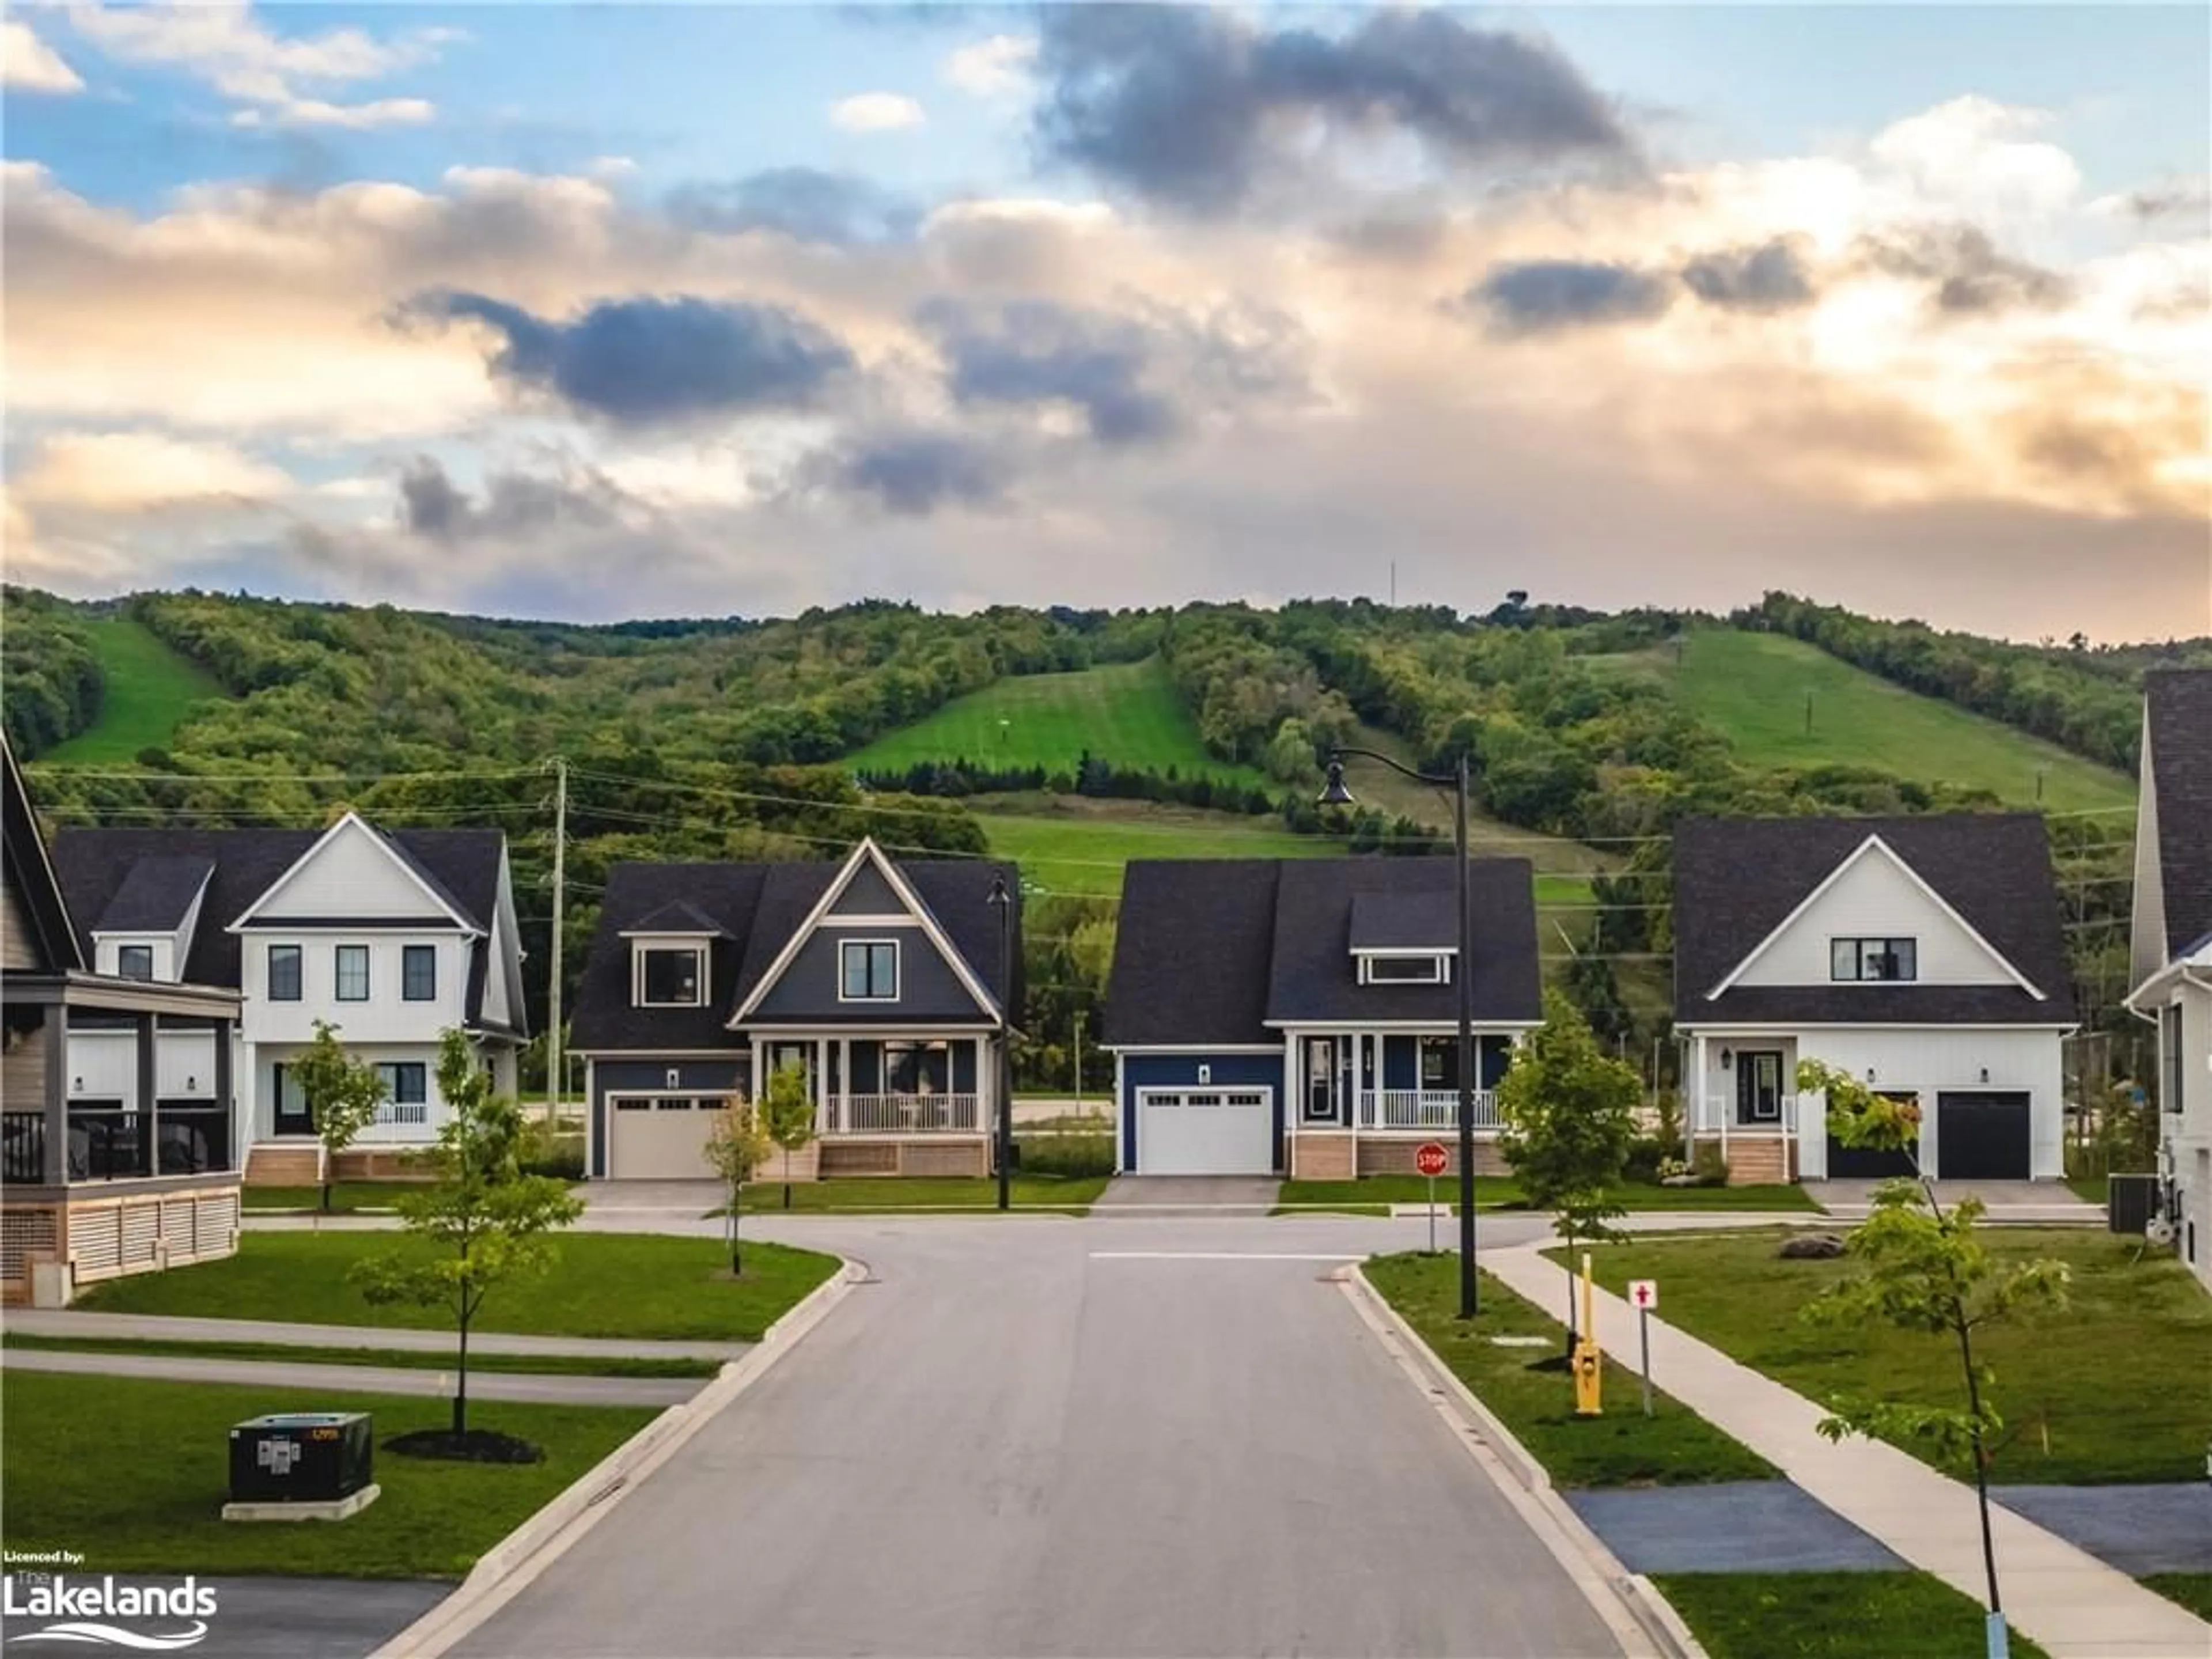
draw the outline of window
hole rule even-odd
[[[1455,1088],[1457,1085],[1457,1037],[1423,1036],[1419,1038],[1420,1086],[1425,1089]]]
[[[898,969],[897,945],[891,941],[844,941],[840,947],[841,972],[840,1000],[896,1000],[898,994]]]
[[[937,1095],[950,1092],[950,1048],[945,1042],[887,1042],[883,1046],[884,1092],[897,1095]]]
[[[638,951],[638,1005],[649,1006],[697,1006],[704,1004],[702,951],[696,946],[642,948]]]
[[[409,945],[403,947],[403,1000],[408,1001],[432,1001],[436,996],[436,954],[434,946],[425,945]]]
[[[395,1104],[420,1104],[427,1103],[427,1063],[417,1061],[379,1064],[378,1070],[384,1080],[388,1098]]]
[[[2183,1091],[2184,1081],[2183,1008],[2178,1000],[2160,1010],[2161,1072],[2160,1104],[2165,1112],[2178,1114],[2184,1110]]]
[[[150,982],[153,978],[153,950],[150,945],[125,945],[118,947],[117,973],[119,978]]]
[[[335,947],[335,999],[339,1001],[367,1001],[370,995],[369,951],[368,945],[342,945]]]
[[[1447,961],[1443,955],[1392,956],[1365,954],[1361,957],[1362,982],[1376,984],[1391,983],[1433,984],[1445,982],[1448,976]]]
[[[1866,938],[1832,939],[1832,980],[1839,982],[1880,982],[1908,981],[1917,980],[1917,941],[1911,939]]]
[[[302,947],[297,945],[271,945],[268,950],[268,997],[272,1001],[297,1002],[302,999]]]

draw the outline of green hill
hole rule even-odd
[[[1753,765],[1800,768],[1842,765],[1876,769],[1911,781],[1988,789],[2011,804],[2062,811],[2128,806],[2134,799],[2133,781],[2009,726],[1901,688],[1797,641],[1769,634],[1708,629],[1688,635],[1678,665],[1674,653],[1640,653],[1617,665],[1622,672],[1646,671],[1666,677],[1686,707],[1727,737],[1737,758]]]
[[[1224,764],[1206,754],[1194,722],[1158,657],[1131,663],[1103,665],[1077,672],[1011,676],[951,702],[922,720],[880,737],[848,758],[848,765],[863,771],[895,771],[932,761],[968,761],[981,767],[1072,769],[1084,750],[1117,767],[1176,769],[1187,777],[1205,775],[1266,787],[1268,781],[1254,769]]]
[[[91,726],[39,757],[55,764],[98,765],[131,762],[143,749],[166,747],[195,703],[227,696],[222,685],[203,668],[170,647],[140,623],[129,617],[106,617],[85,624],[104,678],[105,690],[98,719]]]
[[[1131,859],[1327,857],[1344,852],[1345,842],[1332,837],[1292,834],[1273,817],[1255,817],[1140,801],[1091,801],[1079,798],[1030,795],[978,799],[975,811],[993,852],[1019,862],[1026,884],[1063,896],[1119,897],[1125,864]]]

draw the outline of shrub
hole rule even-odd
[[[1717,1143],[1708,1141],[1695,1147],[1691,1164],[1701,1184],[1713,1186],[1726,1185],[1729,1176],[1729,1165]]]
[[[1111,1134],[1057,1132],[1025,1136],[1019,1139],[1019,1168],[1023,1173],[1066,1177],[1105,1176],[1115,1173],[1115,1143]]]
[[[526,1128],[517,1160],[523,1174],[550,1176],[569,1181],[582,1181],[585,1177],[586,1147],[584,1135],[580,1132],[549,1129],[542,1120],[532,1119]]]
[[[1674,1155],[1675,1145],[1656,1135],[1638,1136],[1631,1143],[1623,1169],[1624,1178],[1629,1182],[1647,1184],[1656,1183],[1662,1176],[1662,1164]]]

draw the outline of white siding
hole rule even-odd
[[[304,1043],[312,1040],[317,1018],[336,1024],[347,1045],[434,1041],[441,1030],[463,1024],[467,962],[464,939],[453,932],[367,932],[354,933],[334,928],[296,934],[255,929],[242,936],[241,981],[246,1001],[241,1021],[250,1042]],[[299,1001],[271,1002],[268,996],[268,953],[271,944],[301,946],[302,994]],[[408,945],[430,945],[436,952],[435,998],[414,1003],[403,999],[403,950]],[[337,946],[363,945],[369,951],[369,997],[365,1002],[337,1000]]]
[[[1838,938],[1911,938],[1917,942],[1917,982],[1930,984],[2008,984],[2014,981],[1997,956],[1980,944],[1878,848],[1869,851],[1764,949],[1736,981],[1746,987],[1801,987],[1831,983],[1831,940]]]
[[[158,1038],[156,1057],[157,1093],[162,1098],[193,1097],[215,1098],[215,1036],[211,1031],[164,1032]]]
[[[350,821],[324,840],[255,907],[255,914],[318,917],[352,915],[446,921],[445,908],[406,868],[384,840],[360,821]]]
[[[2172,1113],[2164,1109],[2166,1073],[2162,1054],[2159,1094],[2161,1133],[2179,1200],[2183,1231],[2175,1245],[2203,1282],[2212,1288],[2212,990],[2185,982],[2176,987],[2172,998],[2182,1009],[2182,1110]]]
[[[1797,1051],[1803,1058],[1818,1059],[1863,1079],[1870,1069],[1878,1091],[1917,1093],[1923,1115],[1923,1159],[1936,1157],[1936,1097],[1940,1091],[2024,1091],[2031,1096],[2031,1176],[2053,1180],[2063,1176],[2063,1104],[2061,1036],[2057,1031],[1977,1028],[1912,1030],[1861,1028],[1803,1031],[1796,1038]],[[1816,1095],[1800,1097],[1800,1136],[1808,1177],[1825,1172],[1825,1101]],[[1746,1036],[1738,1045],[1761,1041]]]
[[[157,981],[173,982],[180,978],[176,937],[168,933],[99,933],[94,936],[94,972],[114,976],[119,973],[119,954],[125,945],[149,945],[152,951],[151,978]]]
[[[137,1104],[136,1034],[129,1030],[72,1030],[69,1036],[67,1094],[72,1098],[120,1099],[129,1107]]]
[[[439,1051],[435,1038],[412,1043],[345,1043],[356,1059],[374,1065],[416,1062],[424,1065],[427,1097],[424,1122],[416,1123],[380,1120],[364,1131],[355,1143],[359,1146],[424,1144],[433,1141],[449,1115],[440,1090],[438,1074]],[[254,1049],[252,1060],[252,1135],[255,1139],[270,1139],[275,1133],[275,1067],[295,1059],[301,1050],[298,1045],[264,1045]]]

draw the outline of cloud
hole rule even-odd
[[[1034,138],[1048,158],[1084,169],[1143,197],[1194,213],[1223,214],[1242,206],[1271,178],[1300,173],[1314,137],[1401,136],[1417,141],[1432,164],[1453,171],[1580,158],[1626,161],[1635,149],[1616,112],[1553,45],[1533,37],[1468,26],[1443,13],[1390,11],[1369,15],[1342,37],[1302,29],[1265,30],[1224,9],[1095,4],[1046,9],[1037,62],[1044,88],[1034,115]]]
[[[91,508],[113,512],[149,510],[187,502],[256,501],[282,495],[294,486],[288,473],[225,443],[186,441],[153,431],[64,432],[43,438],[11,488],[10,498],[37,506]]]
[[[13,19],[0,21],[0,85],[15,93],[67,94],[81,90],[84,82],[74,70],[25,22]]]
[[[1874,267],[1887,273],[1934,283],[1932,302],[1939,313],[1953,316],[1984,315],[2022,309],[2050,310],[2067,303],[2075,287],[2063,275],[2002,253],[1986,232],[1973,225],[1919,226],[1871,236],[1863,242],[1863,254]]]
[[[895,515],[924,516],[950,506],[981,507],[999,501],[1006,486],[1008,464],[1005,450],[969,434],[951,431],[896,428],[861,431],[809,459],[799,472],[802,487],[861,499]]]
[[[1758,246],[1711,252],[1693,257],[1681,267],[1680,279],[1702,302],[1723,308],[1765,313],[1797,308],[1809,304],[1817,297],[1801,240],[1779,236]]]
[[[912,235],[921,216],[913,205],[876,183],[854,174],[831,173],[808,167],[787,167],[763,171],[732,181],[693,183],[676,189],[668,198],[668,210],[679,222],[723,234],[770,230],[801,242],[842,246],[903,240]]]
[[[1878,167],[1898,179],[1931,208],[2002,226],[2042,222],[2065,208],[2080,187],[2081,173],[2070,155],[2055,143],[2027,137],[2050,125],[2049,112],[2030,107],[2004,105],[1981,95],[1956,98],[1890,125],[1871,141],[1869,152]]]
[[[574,410],[620,424],[645,424],[806,406],[833,379],[854,368],[853,354],[842,343],[803,315],[775,307],[685,296],[601,301],[569,322],[547,322],[514,305],[478,294],[450,291],[417,296],[400,315],[438,321],[475,320],[495,332],[502,342],[485,363],[494,380],[555,397]]]
[[[460,36],[445,27],[419,28],[381,40],[355,27],[342,27],[311,35],[278,35],[262,25],[244,0],[202,0],[191,5],[73,5],[69,13],[72,28],[109,56],[129,62],[173,68],[196,77],[247,107],[240,124],[360,127],[410,123],[429,118],[429,106],[419,99],[387,99],[355,106],[339,105],[301,89],[302,86],[333,87],[379,79],[436,58],[442,47]]]
[[[2180,220],[2185,228],[2202,234],[2212,216],[2212,179],[2177,179],[2120,194],[2100,198],[2090,204],[2092,211],[2108,216],[2124,217],[2146,225]]]
[[[1038,54],[1038,42],[1033,35],[996,34],[956,49],[945,58],[941,75],[948,83],[975,97],[990,98],[1018,94],[1030,86],[1031,69]]]
[[[495,468],[486,476],[483,501],[473,499],[453,482],[438,459],[416,455],[401,471],[397,520],[408,533],[446,544],[526,537],[557,526],[589,530],[605,530],[628,522],[641,527],[653,517],[652,511],[602,473],[564,453],[553,453],[551,471],[534,472],[510,467]]]
[[[1674,279],[1668,275],[1619,264],[1560,259],[1537,259],[1495,266],[1465,296],[1466,303],[1487,313],[1494,328],[1506,334],[1533,335],[1589,325],[1649,320],[1666,312],[1674,295]]]
[[[832,105],[830,115],[833,125],[848,132],[864,134],[921,127],[927,121],[926,112],[917,100],[901,94],[877,92],[852,95]]]

